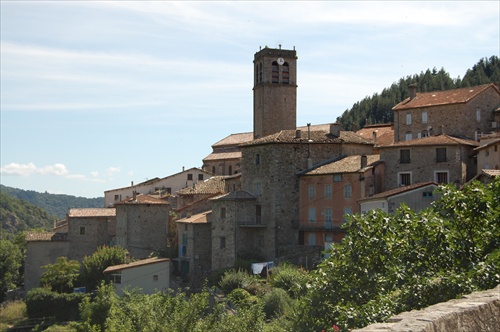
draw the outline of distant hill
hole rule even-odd
[[[0,191],[0,222],[2,226],[0,233],[4,232],[12,234],[32,229],[38,229],[49,230],[53,227],[53,223],[57,220],[57,216],[52,216],[43,209],[25,201],[12,197]]]
[[[70,195],[58,194],[40,193],[35,191],[19,189],[0,185],[0,193],[28,202],[45,210],[50,215],[56,216],[59,219],[64,219],[70,208],[100,208],[104,207],[104,197],[92,198],[78,197]]]
[[[376,93],[369,97],[368,96],[354,104],[351,109],[346,110],[337,120],[345,130],[354,130],[359,129],[368,124],[388,123],[393,122],[393,116],[392,107],[409,96],[409,84],[417,84],[417,92],[424,92],[439,91],[473,86],[490,83],[500,84],[500,59],[496,56],[491,56],[493,57],[480,59],[480,61],[470,69],[467,70],[463,78],[452,79],[449,74],[442,68],[439,72],[436,68],[400,79],[389,87],[384,89],[381,93]]]

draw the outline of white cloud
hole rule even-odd
[[[98,177],[99,176],[99,172],[97,171],[94,171],[90,172],[91,176],[94,177]]]
[[[45,166],[41,168],[37,169],[37,172],[43,175],[48,175],[65,176],[69,173],[65,165],[61,164],[55,164],[53,165]]]
[[[37,167],[32,163],[25,164],[11,163],[0,168],[0,174],[4,175],[23,176],[28,176],[36,172],[37,171]]]

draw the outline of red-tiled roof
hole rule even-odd
[[[312,170],[304,174],[306,175],[321,175],[325,174],[346,173],[350,173],[357,172],[361,170],[361,155],[354,155],[352,156],[348,156],[343,158],[324,165],[318,167]],[[380,160],[380,155],[367,155],[367,167],[374,163]]]
[[[211,215],[212,211],[207,211],[205,212],[193,215],[191,217],[183,218],[175,221],[178,223],[192,223],[197,224],[208,223]]]
[[[369,144],[373,144],[371,141],[364,138],[351,131],[340,131],[340,137],[331,135],[329,131],[321,131],[302,132],[299,138],[297,138],[295,130],[282,130],[280,132],[263,137],[241,145],[244,146],[248,146],[265,144],[276,143],[308,143],[309,141],[312,143],[346,143]]]
[[[116,209],[114,208],[72,208],[69,212],[69,217],[77,218],[80,217],[115,217],[116,215]]]
[[[499,145],[500,143],[500,138],[496,139],[480,146],[474,149],[475,150],[481,150],[492,146]]]
[[[253,132],[247,132],[249,133],[244,133],[232,134],[219,141],[212,145],[213,149],[214,148],[225,146],[230,146],[237,145],[253,140]]]
[[[437,187],[438,185],[437,183],[433,182],[424,182],[422,183],[417,183],[402,187],[386,191],[367,198],[361,199],[358,201],[366,201],[376,199],[385,198],[400,194],[406,192],[416,189],[428,186],[433,186]]]
[[[492,169],[482,169],[482,173],[483,173],[491,177],[495,177],[500,176],[500,170]]]
[[[167,258],[148,258],[150,259],[146,259],[133,262],[127,264],[123,264],[112,266],[107,267],[104,271],[104,273],[108,273],[120,271],[131,268],[135,267],[142,266],[164,262],[167,262],[171,260]]]
[[[220,176],[214,176],[202,182],[197,182],[194,186],[185,188],[178,191],[177,194],[182,195],[205,194],[221,194],[225,192],[225,184],[224,177]]]
[[[239,159],[243,156],[242,155],[241,151],[234,151],[230,152],[213,152],[203,159],[203,161],[222,160],[235,159]]]
[[[115,203],[115,205],[124,204],[170,204],[169,202],[163,199],[159,199],[148,195],[141,194],[137,194],[135,198],[135,200],[133,197],[127,198],[117,203]]]
[[[26,241],[30,242],[47,241],[69,241],[67,233],[44,232],[27,232],[26,235]]]
[[[389,145],[394,143],[394,129],[392,124],[376,124],[372,125],[368,125],[361,129],[355,133],[366,139],[373,141],[373,133],[376,132],[376,139],[375,144],[380,146],[381,145]]]
[[[495,84],[490,83],[477,86],[470,87],[450,90],[421,93],[417,93],[415,98],[412,99],[408,98],[399,103],[391,109],[395,111],[416,108],[462,103],[466,103],[488,88],[494,88],[499,94],[500,92]]]
[[[398,142],[390,145],[385,146],[381,146],[381,148],[403,147],[406,146],[422,146],[445,145],[461,145],[478,146],[479,144],[478,142],[474,141],[455,137],[444,134],[440,134],[442,135],[425,137],[418,139],[414,139],[407,141]]]

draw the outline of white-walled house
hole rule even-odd
[[[431,182],[426,182],[422,183],[418,183],[383,192],[367,198],[359,200],[361,214],[369,211],[378,209],[392,214],[403,203],[413,210],[418,211],[430,206],[430,204],[438,198],[434,191],[438,186],[438,184]]]
[[[180,190],[193,185],[199,182],[202,182],[214,175],[199,168],[194,167],[187,170],[162,178],[156,178],[134,185],[132,182],[130,186],[121,188],[108,190],[104,192],[105,198],[105,207],[111,207],[116,203],[131,197],[133,197],[134,190],[137,194],[151,195],[156,193],[160,196],[175,195],[176,192]]]
[[[151,258],[120,265],[111,266],[105,269],[103,273],[111,275],[117,294],[122,295],[125,288],[133,289],[136,288],[141,289],[142,294],[151,294],[168,289],[170,282],[170,259],[166,258]]]

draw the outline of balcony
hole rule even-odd
[[[253,219],[247,220],[238,220],[237,224],[238,224],[239,227],[256,228],[264,228],[268,226],[262,221],[261,217],[256,217],[252,220]]]

